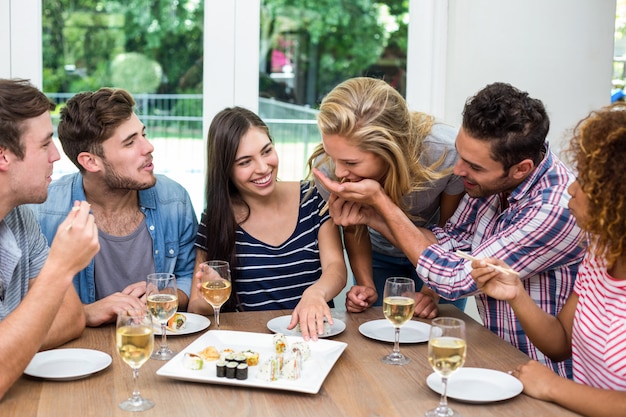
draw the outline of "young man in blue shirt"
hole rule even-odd
[[[70,99],[61,113],[58,133],[64,152],[80,171],[65,176],[50,184],[47,202],[35,208],[44,234],[51,240],[64,212],[77,200],[89,201],[98,228],[101,250],[91,263],[74,278],[74,284],[84,305],[88,326],[97,326],[115,319],[118,310],[145,306],[145,280],[148,273],[159,272],[174,273],[177,279],[179,310],[186,310],[193,272],[195,257],[194,243],[197,230],[197,220],[187,191],[178,183],[162,175],[155,175],[152,154],[154,148],[145,135],[145,127],[134,112],[135,101],[126,90],[103,88],[95,92],[79,93]]]

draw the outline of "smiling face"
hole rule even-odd
[[[113,135],[102,143],[104,157],[102,160],[104,179],[105,184],[112,189],[133,190],[139,190],[151,187],[156,183],[152,154],[154,147],[148,140],[145,133],[145,127],[134,113],[129,119],[118,126]]]
[[[241,139],[237,151],[233,167],[232,177],[231,178],[235,186],[243,196],[248,195],[258,196],[261,195],[269,195],[273,191],[278,171],[278,156],[272,143],[267,135],[262,129],[255,127],[251,127]]]
[[[356,182],[362,179],[372,179],[381,183],[388,171],[387,167],[383,160],[377,155],[371,152],[362,151],[355,145],[342,136],[336,135],[322,135],[322,139],[324,150],[334,163],[335,167],[335,176],[340,179],[345,179],[351,182]]]
[[[60,159],[60,155],[52,140],[53,130],[50,113],[46,112],[38,116],[24,121],[21,141],[24,145],[24,158],[20,159],[7,150],[2,150],[11,161],[9,182],[14,194],[16,205],[32,203],[43,203],[46,199],[53,169],[53,163]]]
[[[456,147],[459,157],[454,169],[454,174],[462,178],[466,191],[468,195],[475,198],[484,197],[497,194],[501,192],[507,192],[511,191],[520,184],[524,177],[516,176],[517,166],[513,166],[507,173],[501,163],[492,159],[488,142],[475,139],[470,136],[461,127],[456,139]]]

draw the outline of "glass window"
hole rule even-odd
[[[402,0],[375,1],[367,0],[288,1],[281,0],[261,0],[260,36],[259,95],[259,114],[268,123],[277,143],[282,171],[291,179],[299,179],[306,173],[304,165],[308,156],[320,140],[315,120],[317,108],[322,98],[336,85],[346,79],[357,76],[369,76],[384,79],[406,97],[406,71],[408,12],[409,2]],[[291,165],[284,167],[285,162]]]
[[[203,208],[203,193],[204,142],[202,136],[203,26],[204,2],[200,0],[73,0],[42,0],[43,22],[43,91],[58,103],[58,112],[68,98],[81,91],[94,91],[105,86],[124,88],[132,93],[137,103],[136,113],[146,126],[146,131],[154,146],[155,168],[157,172],[168,175],[186,187],[198,212]],[[65,158],[55,165],[55,177],[77,170],[73,164]]]

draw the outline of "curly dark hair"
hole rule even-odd
[[[549,130],[550,122],[543,103],[539,100],[530,97],[527,92],[522,91],[506,83],[497,82],[486,86],[475,95],[467,100],[463,112],[462,127],[467,134],[474,138],[491,143],[491,157],[496,161],[501,162],[506,172],[514,165],[525,159],[531,159],[537,166],[541,160],[547,134]]]
[[[584,119],[579,122],[573,130],[573,136],[566,153],[572,165],[578,172],[578,184],[589,201],[589,214],[584,221],[578,223],[593,244],[589,246],[594,254],[605,258],[610,267],[616,259],[624,254],[626,238],[626,181],[623,165],[626,160],[626,105],[618,103],[592,112]]]

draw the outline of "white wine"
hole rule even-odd
[[[383,299],[383,310],[385,318],[389,321],[396,327],[400,327],[413,316],[415,301],[413,298],[400,296],[390,296]]]
[[[462,339],[454,337],[438,337],[429,340],[428,347],[428,359],[430,364],[434,370],[444,377],[446,377],[463,366],[466,354],[466,341]]]
[[[149,358],[152,353],[154,344],[154,339],[153,328],[146,326],[121,326],[116,331],[116,343],[121,359],[133,368],[140,368]]]
[[[147,297],[147,306],[150,313],[154,319],[161,323],[167,322],[176,313],[178,305],[178,300],[177,295],[160,293],[161,294],[152,294]]]
[[[218,307],[227,301],[231,293],[231,282],[226,280],[210,280],[202,283],[202,295],[205,300],[214,307]]]

